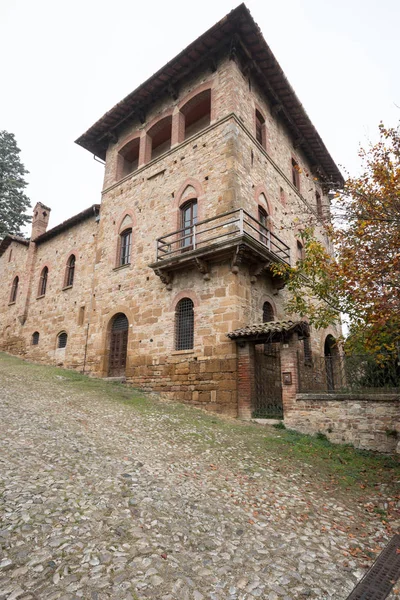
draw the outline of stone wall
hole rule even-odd
[[[303,433],[312,434],[319,432],[324,433],[333,443],[347,443],[352,444],[357,448],[392,453],[396,451],[400,452],[400,394],[381,394],[377,393],[372,395],[308,394],[297,394],[295,403],[289,411],[285,412],[285,425]]]

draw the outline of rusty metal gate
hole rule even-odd
[[[255,396],[252,416],[255,418],[272,418],[279,419],[283,418],[282,390],[281,375],[280,348],[278,344],[257,344],[255,347]]]
[[[125,375],[127,349],[128,333],[128,328],[129,326],[127,317],[123,313],[119,313],[114,317],[111,329],[110,345],[109,366],[108,375],[112,377],[119,377]]]

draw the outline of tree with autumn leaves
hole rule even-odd
[[[400,340],[400,133],[394,129],[387,129],[381,124],[379,128],[380,137],[378,143],[360,151],[363,170],[361,176],[348,178],[342,191],[338,192],[332,202],[332,221],[324,223],[324,232],[331,240],[335,251],[333,257],[315,235],[312,227],[305,228],[302,232],[305,254],[303,259],[297,262],[296,267],[284,269],[277,265],[276,272],[286,277],[289,294],[288,311],[309,317],[309,322],[319,329],[339,320],[341,313],[348,315],[350,323],[350,335],[346,344],[355,352],[366,351],[373,354],[380,360],[394,357],[398,351]]]

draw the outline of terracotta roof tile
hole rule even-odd
[[[275,321],[255,324],[246,326],[235,330],[227,334],[228,337],[232,339],[244,337],[248,337],[266,334],[269,333],[277,333],[295,331],[304,329],[307,323],[303,321],[281,320],[283,321]]]

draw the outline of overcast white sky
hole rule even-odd
[[[52,208],[51,227],[100,200],[103,166],[93,160],[93,156],[75,144],[74,140],[115,104],[239,3],[233,0],[203,0],[197,3],[181,0],[71,0],[64,2],[50,0],[0,0],[0,51],[1,61],[0,128],[14,133],[21,151],[22,160],[29,171],[27,192],[33,205],[39,200]],[[378,123],[382,119],[387,126],[397,126],[400,120],[400,56],[400,0],[247,0],[246,4],[336,162],[355,173],[358,167],[358,145],[376,137]]]

